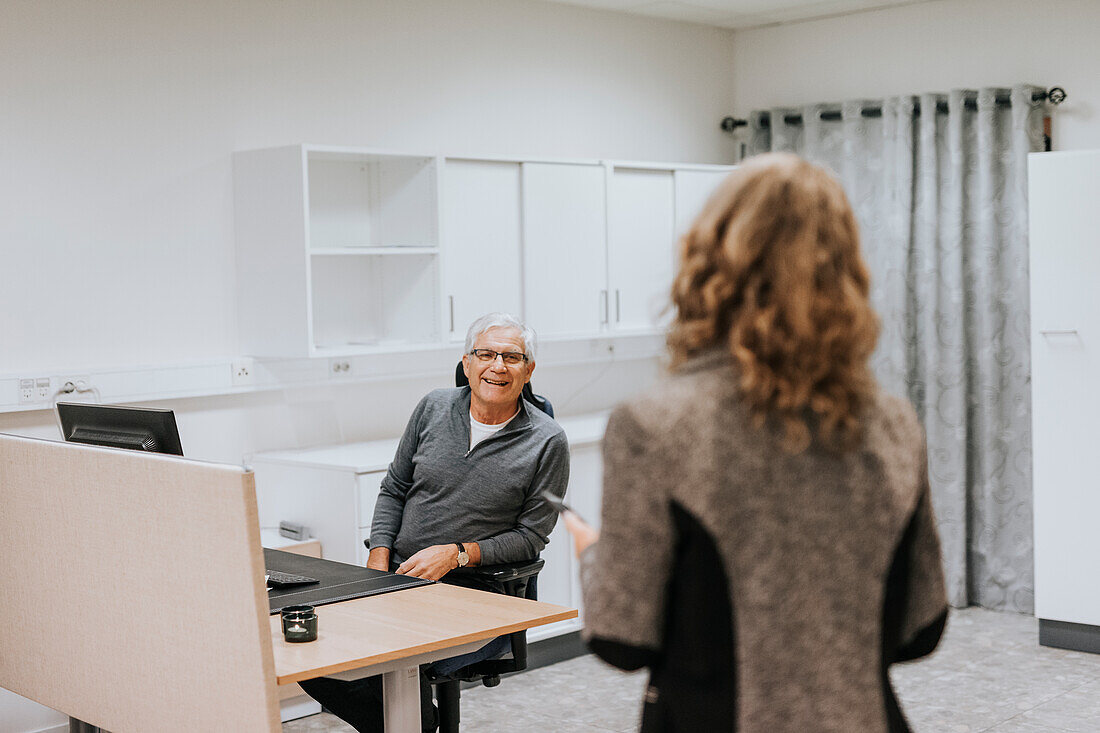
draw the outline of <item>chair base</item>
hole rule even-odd
[[[434,684],[439,714],[439,733],[459,733],[460,727],[460,683],[456,680]]]

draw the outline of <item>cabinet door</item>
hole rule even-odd
[[[538,640],[578,630],[583,623],[583,606],[579,580],[579,566],[573,552],[572,540],[563,522],[559,519],[541,556],[546,563],[538,578],[538,600],[578,609],[581,613],[581,620],[568,620],[528,631],[528,640]],[[580,515],[598,529],[600,525],[600,511],[602,495],[602,458],[598,442],[571,446],[569,485],[565,499]]]
[[[680,170],[675,172],[675,230],[677,238],[685,233],[719,184],[729,175],[731,169],[714,171],[708,170]]]
[[[380,491],[381,483],[387,471],[378,471],[358,474],[356,484],[358,494],[359,528],[358,541],[356,547],[358,564],[365,565],[369,552],[364,542],[369,539],[376,501]]]
[[[590,334],[606,328],[609,304],[607,288],[605,170],[602,165],[523,163],[523,174],[524,297],[526,321],[541,335],[547,337]]]
[[[592,443],[571,448],[570,487],[568,493],[567,500],[577,513],[598,530],[601,525],[602,486],[603,467],[600,443]],[[580,618],[583,624],[584,614],[578,567],[571,578],[575,603],[581,614]],[[574,565],[578,564],[574,556]]]
[[[611,175],[609,189],[609,236],[608,255],[611,296],[611,321],[616,330],[654,329],[667,319],[675,252],[674,231],[674,188],[672,171],[616,168]]]
[[[1095,437],[1100,419],[1100,393],[1096,376],[1100,370],[1100,305],[1095,288],[1100,276],[1100,220],[1095,203],[1100,199],[1100,152],[1032,154],[1029,158],[1029,194],[1034,518],[1036,615],[1042,619],[1100,625],[1100,584],[1095,583],[1096,558],[1100,555],[1100,535],[1096,530],[1096,518],[1100,513],[1100,455],[1095,448]]]
[[[444,283],[444,327],[451,340],[461,340],[473,320],[489,312],[502,311],[520,315],[522,306],[520,269],[521,229],[520,163],[452,159],[445,162],[443,173],[442,252]]]

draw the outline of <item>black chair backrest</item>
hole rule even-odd
[[[534,393],[529,381],[523,386],[522,397],[527,401],[548,415],[553,419],[554,413],[552,405],[549,400],[542,396]],[[461,387],[468,386],[469,382],[465,374],[462,363],[460,360],[456,367],[455,378],[456,387]]]

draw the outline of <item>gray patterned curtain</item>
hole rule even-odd
[[[927,430],[933,496],[943,543],[950,603],[1033,613],[1033,587],[1027,214],[1027,153],[1042,150],[1042,103],[1031,101],[1035,86],[931,94],[754,112],[750,118],[749,152],[792,151],[833,170],[845,186],[860,223],[865,255],[872,273],[872,298],[883,324],[873,367],[886,390],[910,397]],[[824,112],[839,112],[839,120],[822,120]],[[881,116],[864,115],[864,110],[881,107]],[[996,96],[1009,97],[1010,105],[997,104]]]

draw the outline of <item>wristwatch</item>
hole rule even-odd
[[[458,558],[457,556],[458,567],[464,567],[468,565],[469,561],[469,556],[462,543],[455,543],[459,549]]]

